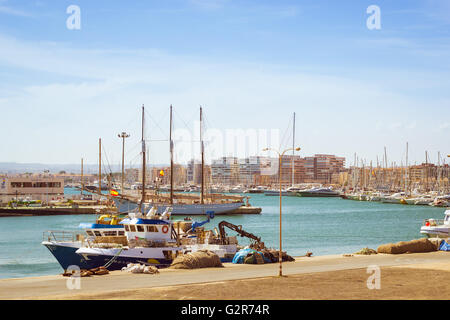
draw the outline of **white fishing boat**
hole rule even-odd
[[[168,209],[162,215],[158,214],[156,208],[152,208],[145,216],[140,213],[129,213],[130,218],[122,221],[125,229],[126,245],[108,244],[89,244],[75,251],[86,260],[97,266],[105,266],[110,270],[116,270],[121,269],[131,263],[137,263],[159,267],[168,267],[177,255],[202,250],[207,250],[217,254],[222,262],[231,262],[236,252],[240,249],[236,237],[228,237],[224,231],[225,226],[229,227],[241,234],[259,242],[259,238],[247,233],[238,227],[223,221],[219,225],[220,233],[204,229],[203,225],[209,222],[214,215],[210,212],[207,220],[200,222],[195,222],[183,220],[179,221],[170,220],[172,210]]]
[[[428,237],[448,238],[449,236],[450,224],[450,209],[447,209],[444,214],[445,216],[443,220],[439,219],[426,219],[423,224],[420,230],[420,233],[424,234]]]
[[[104,266],[111,270],[118,270],[126,266],[130,263],[138,263],[162,267],[170,265],[173,260],[181,249],[174,235],[173,223],[170,219],[170,210],[166,210],[163,215],[158,215],[155,209],[151,211],[145,216],[140,213],[129,213],[129,218],[122,220],[124,226],[126,241],[120,244],[116,242],[108,243],[88,243],[75,252],[96,267]]]

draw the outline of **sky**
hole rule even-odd
[[[0,162],[45,163],[53,164],[98,162],[99,138],[102,138],[102,160],[112,164],[121,162],[122,141],[117,134],[124,131],[130,134],[125,143],[125,166],[140,166],[141,108],[145,104],[145,139],[150,163],[167,163],[169,159],[169,105],[174,109],[175,161],[183,163],[192,157],[200,158],[199,135],[199,108],[203,107],[203,131],[208,160],[224,156],[269,155],[261,150],[267,146],[282,151],[292,146],[293,116],[295,111],[295,145],[301,148],[299,155],[330,154],[346,157],[348,165],[353,165],[355,156],[366,163],[381,161],[386,146],[388,163],[405,164],[408,144],[408,163],[424,163],[426,150],[429,162],[443,161],[450,152],[450,2],[443,0],[404,1],[240,0],[105,1],[73,0],[0,0],[0,124],[3,134],[0,144]],[[379,10],[379,28],[369,28],[375,13],[367,9],[374,4]],[[79,7],[79,14],[70,8]]]

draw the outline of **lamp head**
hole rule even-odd
[[[299,147],[295,148],[295,151],[300,151],[301,149],[302,148]]]
[[[265,148],[261,151],[268,151],[269,149],[270,148]]]

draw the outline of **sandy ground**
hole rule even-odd
[[[45,299],[99,299],[104,300],[113,299],[154,300],[258,300],[330,300],[371,300],[378,299],[387,300],[391,299],[450,300],[450,272],[448,264],[444,265],[440,264],[436,267],[447,270],[436,272],[435,268],[388,267],[380,268],[380,288],[369,289],[367,283],[369,276],[366,269],[359,269],[285,276],[281,277],[276,276],[256,279],[236,280],[197,284],[130,290],[126,290],[96,294],[87,294],[45,297]],[[372,280],[371,284],[376,284]]]
[[[450,299],[450,254],[445,252],[435,252],[423,254],[356,256],[349,257],[337,256],[327,256],[308,258],[298,258],[295,262],[283,263],[283,272],[286,276],[278,277],[278,264],[260,265],[240,265],[226,264],[224,268],[212,268],[192,270],[163,270],[157,275],[132,274],[115,271],[108,275],[82,278],[82,290],[68,290],[66,286],[67,278],[60,276],[51,276],[17,279],[8,279],[0,280],[0,299],[94,299],[98,300],[117,299],[180,300],[253,300],[300,300],[304,299],[321,300],[329,299],[346,300],[407,299],[446,300]],[[379,270],[379,282],[374,281],[373,265]],[[378,283],[380,288],[369,289],[368,282],[371,287]]]

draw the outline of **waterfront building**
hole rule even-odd
[[[212,179],[214,183],[229,185],[243,184],[247,186],[254,185],[278,185],[280,177],[278,170],[278,158],[272,158],[255,156],[246,158],[239,159],[235,157],[223,157],[212,161],[211,168]],[[312,157],[301,157],[297,155],[284,155],[281,160],[281,177],[283,186],[289,186],[306,182],[334,183],[339,181],[339,173],[344,170],[345,158],[332,155],[317,154]]]
[[[6,177],[2,178],[0,185],[0,197],[2,202],[8,202],[12,200],[26,199],[33,200],[39,200],[46,202],[53,200],[59,197],[64,197],[64,179],[60,177],[56,177],[51,175],[29,175],[25,176]]]

